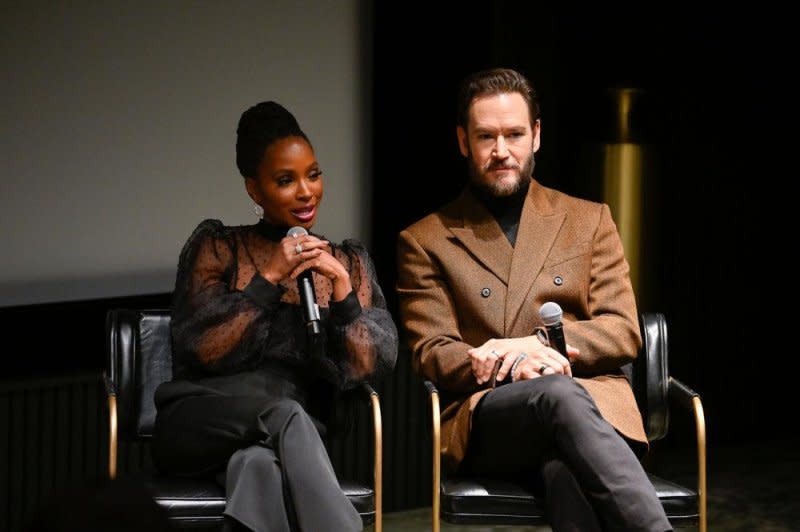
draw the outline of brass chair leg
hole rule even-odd
[[[693,398],[694,413],[696,422],[697,442],[698,464],[698,486],[699,508],[699,532],[707,532],[707,497],[706,474],[706,430],[703,406],[698,395]]]
[[[440,451],[441,447],[440,420],[440,404],[438,391],[431,382],[426,381],[425,385],[428,390],[430,396],[432,413],[432,517],[432,532],[440,532],[440,496],[441,474]]]
[[[373,419],[374,443],[374,483],[375,513],[374,532],[382,532],[382,421],[380,405],[378,394],[370,387],[365,386],[369,394],[372,409]]]
[[[109,412],[109,478],[113,480],[117,475],[117,450],[118,446],[117,435],[118,430],[117,425],[117,414],[116,397],[112,395],[108,397]]]
[[[697,393],[673,377],[669,377],[669,392],[670,398],[676,401],[682,406],[693,411],[696,425],[698,472],[697,470],[698,480],[698,508],[699,532],[707,532],[707,509],[706,456],[706,427],[704,413],[701,400]]]
[[[108,465],[108,475],[111,480],[115,479],[117,475],[118,428],[118,416],[116,396],[108,377],[104,374],[104,383],[106,388],[109,414],[109,442]]]

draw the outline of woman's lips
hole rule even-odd
[[[312,206],[304,208],[292,210],[290,211],[293,216],[302,222],[306,222],[310,221],[314,218],[316,210],[316,206]]]

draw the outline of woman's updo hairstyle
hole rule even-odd
[[[257,169],[261,162],[267,147],[276,141],[288,137],[300,137],[312,145],[292,114],[278,103],[271,101],[265,101],[248,108],[241,116],[237,128],[236,157],[236,164],[242,176],[253,178],[257,176]]]

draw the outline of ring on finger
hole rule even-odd
[[[295,250],[298,255],[302,253],[303,252],[303,248],[302,243],[297,243],[295,246]]]
[[[538,371],[541,374],[543,374],[546,369],[550,367],[549,365],[543,363],[540,367]]]

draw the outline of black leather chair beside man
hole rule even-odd
[[[629,372],[637,402],[643,417],[648,440],[652,442],[664,438],[668,431],[671,402],[692,411],[695,417],[697,436],[697,489],[693,490],[648,473],[672,526],[698,525],[700,532],[707,531],[706,490],[706,443],[704,414],[699,395],[677,380],[669,376],[667,324],[664,315],[657,313],[644,313],[640,317],[643,346],[634,363],[624,370]],[[528,489],[510,480],[444,475],[440,470],[440,416],[438,391],[431,381],[424,381],[431,400],[433,439],[433,480],[432,531],[439,532],[440,519],[456,524],[534,525],[547,523],[542,502]]]
[[[108,312],[106,323],[106,339],[108,343],[108,372],[105,377],[108,396],[109,426],[109,478],[117,478],[120,442],[145,442],[151,438],[156,412],[153,396],[158,385],[172,378],[172,359],[170,335],[170,314],[168,310],[115,309]],[[226,501],[224,489],[212,480],[169,477],[152,474],[141,479],[156,501],[166,512],[170,523],[181,528],[196,528],[218,529],[222,524]],[[364,524],[374,524],[374,531],[380,532],[382,528],[382,432],[380,407],[377,393],[367,384],[360,387],[372,408],[374,456],[372,487],[355,482],[341,481],[340,485],[361,516]]]

